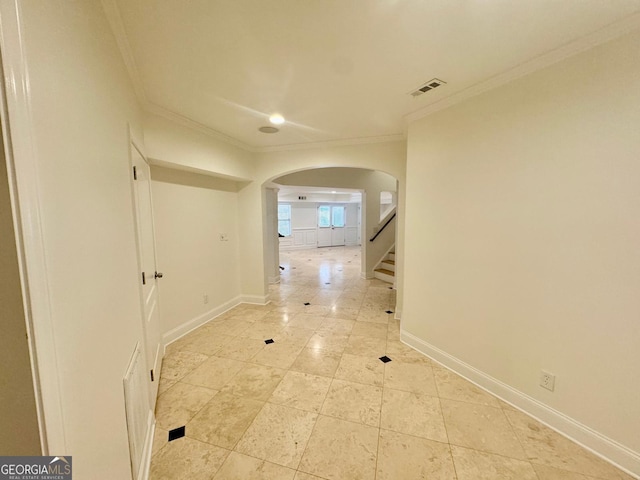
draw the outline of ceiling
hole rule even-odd
[[[115,32],[142,101],[150,110],[201,126],[251,150],[322,142],[345,143],[402,139],[407,116],[444,103],[544,56],[573,42],[589,43],[587,38],[600,30],[613,31],[638,16],[640,0],[209,0],[105,0],[118,13]],[[268,116],[276,111],[288,119],[277,134],[258,133],[258,127],[268,125]],[[408,93],[435,77],[448,83],[415,99]]]

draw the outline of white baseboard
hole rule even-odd
[[[238,296],[202,314],[163,334],[162,339],[163,343],[165,346],[177,340],[195,329],[196,329],[209,321],[243,302],[243,296]]]
[[[242,303],[265,305],[269,303],[269,295],[260,296],[254,295],[240,295],[198,316],[167,332],[162,335],[162,342],[165,347],[170,344],[229,310]]]
[[[527,414],[598,456],[633,476],[640,479],[640,454],[628,448],[556,410],[492,377],[415,336],[401,329],[400,338],[404,343],[468,380],[484,390],[508,403]]]
[[[138,480],[148,480],[150,475],[150,468],[152,453],[155,428],[155,418],[153,412],[149,410],[149,419],[141,463],[137,477]]]
[[[375,278],[373,272],[361,272],[360,277],[363,279],[371,279]]]
[[[401,320],[402,314],[401,310],[397,310],[397,308],[394,313],[394,319],[397,320]]]
[[[243,303],[263,305],[267,305],[270,301],[269,294],[263,296],[253,295],[241,295],[239,303]]]

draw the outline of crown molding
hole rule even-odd
[[[147,104],[147,98],[141,78],[127,37],[126,32],[119,9],[115,0],[102,0],[101,2],[112,31],[129,75],[137,98],[142,105]]]
[[[504,85],[529,74],[552,65],[565,59],[636,30],[640,28],[640,13],[636,13],[592,33],[570,42],[521,64],[507,71],[497,75],[413,112],[404,116],[405,126],[405,133],[410,123],[457,104],[488,91]]]
[[[403,141],[407,139],[404,133],[397,134],[368,137],[359,137],[325,141],[305,143],[261,147],[254,149],[260,153],[267,153],[283,151],[289,151],[313,149],[328,148],[343,146],[385,143]]]
[[[247,144],[196,121],[151,102],[146,102],[143,109],[148,113],[154,114],[169,120],[218,140],[237,147],[252,153],[266,153],[284,151],[303,150],[355,145],[384,143],[401,141],[406,140],[405,134],[397,134],[380,136],[351,138],[316,142],[258,147]]]
[[[258,147],[247,144],[182,115],[160,106],[151,102],[146,102],[144,109],[147,113],[154,114],[206,135],[210,137],[245,150],[252,153],[266,153],[284,151],[302,150],[343,146],[384,143],[401,141],[406,140],[405,134],[398,134],[369,137],[360,137],[316,142]]]
[[[220,132],[192,119],[148,101],[143,106],[143,110],[148,113],[154,114],[206,135],[210,137],[228,144],[253,153],[258,152],[259,149]]]

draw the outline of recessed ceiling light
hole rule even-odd
[[[284,117],[282,115],[278,114],[274,114],[269,117],[269,121],[273,124],[276,125],[280,125],[284,123],[285,121]]]
[[[279,129],[271,126],[262,126],[264,127],[260,127],[258,130],[263,133],[271,134],[279,132]]]

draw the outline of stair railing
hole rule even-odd
[[[376,239],[389,224],[396,216],[396,215],[395,211],[393,214],[386,222],[378,231],[369,241],[372,242]]]

